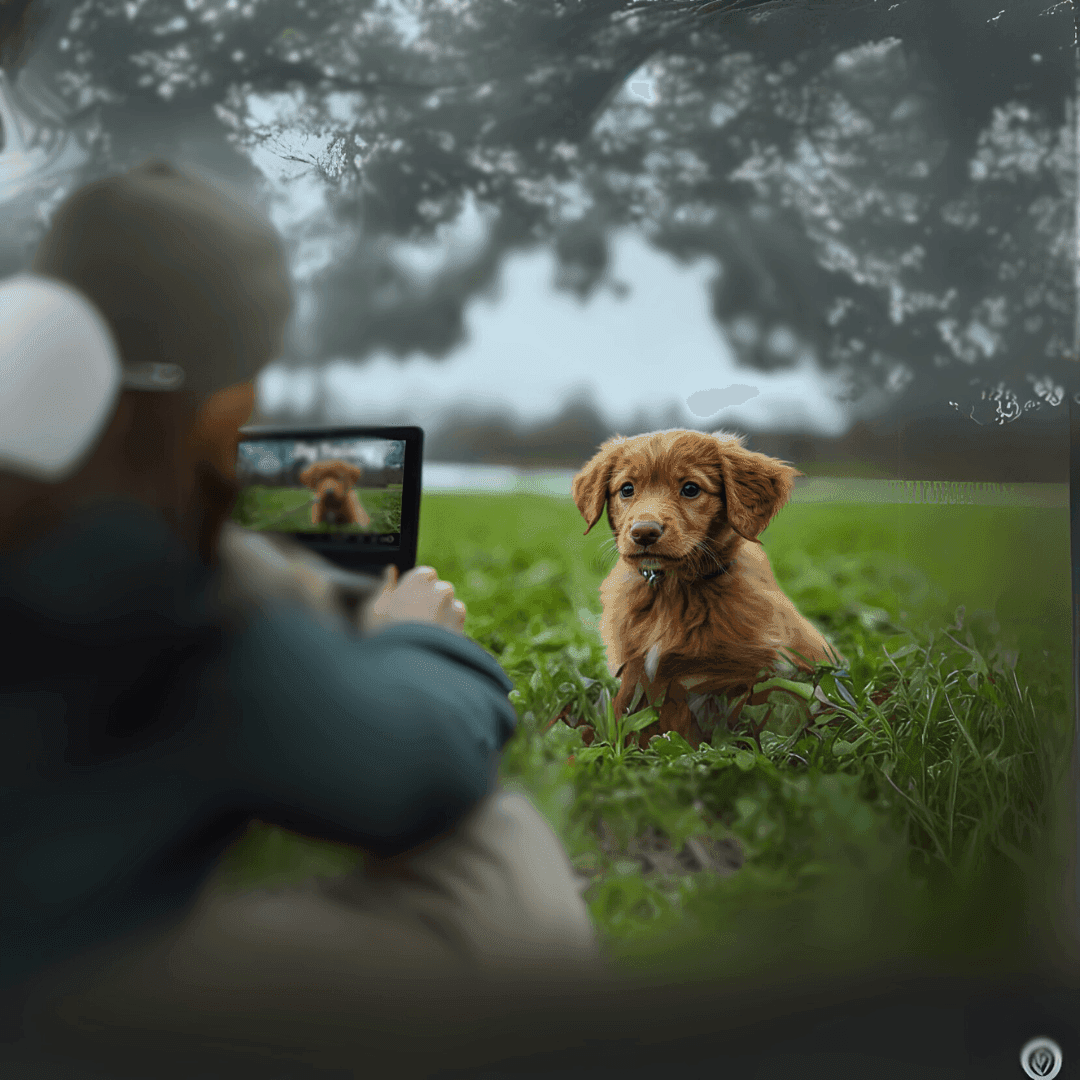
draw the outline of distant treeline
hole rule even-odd
[[[1068,426],[1065,406],[1032,411],[1013,423],[982,425],[945,406],[909,404],[872,420],[858,420],[843,437],[832,437],[796,432],[750,432],[747,441],[749,448],[790,461],[809,475],[853,475],[865,477],[1029,483],[1063,483],[1068,481]],[[425,432],[425,458],[430,461],[576,469],[592,456],[599,444],[613,434],[632,435],[647,431],[686,425],[674,410],[651,417],[641,415],[624,428],[614,431],[589,402],[572,402],[550,423],[520,428],[498,414],[460,414]],[[721,417],[700,426],[702,430],[720,429],[748,433],[735,421]]]
[[[887,416],[871,421],[858,421],[841,438],[794,432],[748,433],[747,447],[791,462],[810,475],[855,475],[865,477],[974,481],[1068,483],[1068,425],[1064,407],[1029,414],[1015,422],[997,426],[981,425],[955,412],[940,410],[925,415]],[[577,468],[590,458],[600,443],[615,433],[627,435],[681,425],[675,418],[663,417],[615,432],[590,407],[580,407],[566,412],[549,425],[518,430],[499,418],[461,418],[427,434],[425,452],[427,460],[543,467]],[[719,421],[703,429],[743,431],[738,424]]]

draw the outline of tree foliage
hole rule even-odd
[[[713,258],[712,307],[741,361],[759,369],[784,367],[811,351],[822,366],[847,372],[853,395],[914,385],[971,409],[981,393],[1001,383],[991,414],[1015,416],[1024,399],[1055,401],[1071,374],[1075,313],[1073,274],[1075,179],[1072,28],[1069,10],[1033,0],[711,0],[184,0],[85,0],[32,22],[39,9],[19,0],[2,0],[0,28],[35,25],[32,55],[73,110],[92,117],[90,174],[129,165],[152,150],[169,153],[189,127],[234,147],[238,174],[258,179],[257,160],[320,184],[328,212],[290,233],[298,252],[322,244],[321,266],[302,284],[313,300],[291,343],[293,360],[307,364],[338,357],[362,359],[379,350],[444,356],[464,339],[463,305],[494,283],[502,258],[512,250],[550,242],[559,256],[558,286],[584,297],[610,286],[609,241],[612,229],[634,225],[677,259]],[[431,274],[410,271],[407,247],[443,238],[468,205],[485,221],[483,239]],[[11,72],[26,62],[25,33],[0,55]],[[273,120],[252,113],[251,94],[275,104]]]

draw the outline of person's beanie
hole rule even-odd
[[[283,245],[271,224],[209,183],[156,158],[119,175],[95,181],[75,191],[58,208],[34,258],[33,271],[75,287],[95,305],[118,343],[125,389],[182,391],[199,404],[221,389],[251,379],[276,356],[292,305]]]

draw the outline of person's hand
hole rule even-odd
[[[398,579],[397,567],[391,564],[384,575],[382,589],[366,606],[364,614],[364,627],[368,633],[374,633],[393,623],[413,621],[431,623],[462,634],[466,612],[465,604],[455,598],[453,585],[438,578],[437,572],[433,568],[424,566],[414,568]]]

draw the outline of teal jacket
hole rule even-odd
[[[84,513],[28,548],[0,557],[0,946],[0,986],[12,986],[53,962],[178,910],[190,901],[220,855],[254,817],[316,837],[346,842],[383,856],[404,851],[450,828],[493,788],[499,753],[516,725],[506,674],[481,646],[433,625],[399,624],[367,639],[335,630],[288,602],[268,605],[241,619],[224,611],[216,600],[216,574],[188,552],[162,520],[136,504],[117,502]]]

